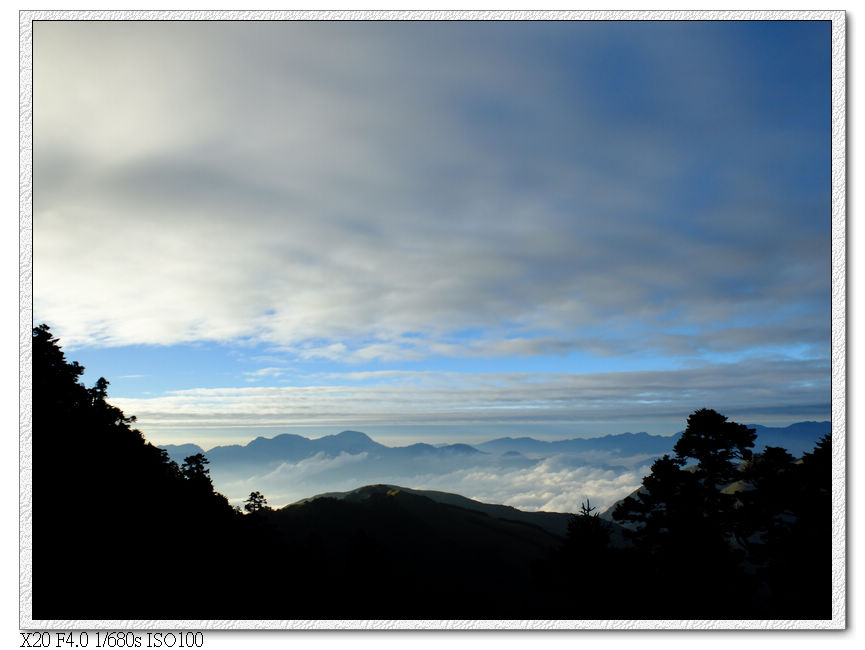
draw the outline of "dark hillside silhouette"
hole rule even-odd
[[[212,490],[203,457],[190,457],[182,469],[167,459],[167,453],[145,442],[140,432],[130,426],[135,420],[106,402],[108,382],[101,378],[90,390],[77,381],[84,369],[76,363],[69,363],[46,325],[33,329],[33,608],[34,618],[63,619],[207,618],[232,614],[219,596],[230,586],[240,588],[245,580],[232,571],[216,572],[202,567],[222,566],[229,557],[242,556],[243,540],[239,517],[224,498]]]
[[[321,494],[311,498],[303,500],[298,504],[323,497],[356,501],[358,493],[364,493],[374,488],[381,490],[395,490],[428,498],[436,502],[458,507],[462,509],[479,511],[493,518],[521,522],[539,527],[556,536],[563,537],[567,534],[568,528],[571,518],[570,514],[542,511],[527,512],[508,506],[484,503],[456,494],[430,490],[421,490],[393,485],[378,485],[364,487],[348,492],[333,492]]]
[[[279,531],[294,558],[318,558],[315,562],[298,562],[293,568],[294,584],[305,584],[306,603],[296,604],[297,611],[317,617],[334,611],[337,602],[350,603],[351,618],[543,618],[558,607],[556,595],[543,590],[537,573],[546,570],[546,560],[563,539],[533,525],[494,517],[481,512],[446,504],[390,486],[367,486],[341,499],[323,497],[268,513],[268,519]]]

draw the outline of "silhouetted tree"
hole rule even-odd
[[[713,410],[702,408],[689,415],[685,432],[673,447],[677,458],[683,460],[690,458],[697,460],[697,471],[702,481],[711,489],[728,484],[736,478],[738,463],[751,458],[756,432],[744,425],[729,421],[727,417],[720,414]]]
[[[825,434],[817,443],[813,451],[804,453],[802,460],[802,473],[803,479],[809,487],[815,490],[823,497],[831,497],[832,439],[831,434]]]
[[[251,553],[255,539],[240,532],[241,521],[222,495],[213,492],[204,459],[188,459],[182,471],[163,451],[147,443],[140,432],[129,425],[136,420],[107,402],[108,382],[102,377],[89,389],[78,381],[85,368],[67,359],[46,324],[34,328],[32,341],[33,471],[33,616],[46,619],[98,619],[235,617],[245,605],[232,593],[242,593],[244,576],[203,572],[194,586],[179,591],[165,587],[184,573],[192,556],[206,566],[218,566],[229,553]],[[98,508],[89,507],[89,501],[98,495]]]
[[[252,513],[258,512],[267,507],[267,501],[263,494],[257,491],[252,491],[245,503],[244,508],[247,512]]]
[[[206,467],[209,461],[204,454],[200,453],[185,458],[181,468],[183,476],[188,480],[194,482],[210,482],[209,468]]]
[[[779,447],[767,447],[761,454],[757,454],[743,466],[741,474],[745,484],[735,495],[739,505],[736,529],[736,537],[739,544],[748,551],[752,562],[761,562],[767,559],[763,548],[768,540],[787,533],[792,512],[796,507],[799,491],[796,461],[787,450]]]
[[[700,611],[719,617],[737,596],[733,585],[744,581],[741,562],[744,553],[732,544],[737,535],[738,500],[724,489],[738,478],[739,461],[750,458],[755,434],[754,429],[729,421],[726,417],[710,409],[701,409],[689,415],[687,428],[674,447],[675,457],[664,456],[652,465],[652,473],[644,479],[642,487],[635,496],[626,498],[613,512],[613,518],[630,525],[633,531],[629,534],[639,549],[650,556],[659,581],[686,569],[695,587],[686,595],[674,588],[664,596],[676,615]],[[697,462],[689,466],[689,459]]]
[[[585,555],[585,561],[597,561],[591,557],[602,552],[608,547],[610,539],[610,532],[606,522],[600,518],[596,506],[591,506],[590,500],[588,499],[581,504],[579,513],[572,516],[568,526],[566,544],[577,554]]]
[[[756,432],[743,425],[728,421],[727,417],[709,409],[700,409],[689,416],[686,429],[674,447],[675,457],[664,456],[653,464],[651,475],[644,478],[642,489],[637,493],[636,498],[630,497],[614,511],[614,518],[636,524],[641,531],[643,540],[651,545],[660,542],[664,536],[685,536],[703,543],[711,542],[713,547],[726,543],[732,534],[730,517],[735,506],[735,499],[721,490],[738,478],[738,461],[750,458]],[[695,465],[687,466],[689,458],[697,461]]]
[[[827,618],[831,616],[832,580],[832,527],[831,436],[827,435],[820,440],[813,451],[805,453],[801,460],[784,465],[780,476],[772,479],[764,476],[753,493],[749,505],[753,508],[756,501],[767,519],[760,528],[762,533],[754,557],[758,575],[764,580],[771,596],[769,616],[794,618]],[[766,492],[765,498],[760,496],[762,491]]]
[[[93,388],[90,389],[90,393],[94,404],[97,404],[100,400],[104,400],[107,396],[107,389],[109,382],[104,377],[100,377],[97,381]]]
[[[621,565],[619,554],[610,547],[610,530],[608,522],[600,518],[596,508],[588,499],[580,505],[580,511],[570,519],[564,544],[554,559],[555,564],[547,578],[550,588],[563,588],[569,607],[563,615],[586,618],[603,618],[610,607],[616,607],[614,602],[620,594],[621,582],[617,577],[618,569]]]
[[[798,463],[785,449],[769,447],[761,454],[752,454],[755,431],[705,408],[689,416],[688,427],[674,447],[675,457],[665,456],[654,463],[637,494],[622,501],[612,515],[632,528],[630,535],[652,572],[647,578],[655,583],[658,597],[667,604],[663,616],[789,618],[822,617],[831,613],[831,488],[829,455],[830,439],[824,439]],[[690,579],[687,591],[668,578],[685,570]]]

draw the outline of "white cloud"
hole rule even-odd
[[[255,340],[283,347],[302,358],[360,362],[421,359],[431,356],[526,356],[582,350],[602,355],[624,354],[656,344],[693,353],[696,339],[679,334],[682,327],[707,327],[733,345],[737,335],[723,332],[756,319],[783,329],[804,312],[818,314],[828,306],[828,219],[791,206],[762,173],[748,174],[749,152],[772,150],[760,142],[778,140],[774,120],[753,124],[737,112],[743,78],[715,35],[661,46],[646,32],[609,26],[648,68],[675,125],[680,119],[693,127],[685,134],[658,120],[612,118],[590,100],[603,94],[588,62],[604,55],[607,36],[584,25],[448,25],[45,22],[35,28],[34,304],[37,319],[50,322],[67,346]],[[731,155],[748,181],[731,182],[725,199],[695,213],[676,196],[687,191],[695,157],[727,160]],[[752,136],[744,149],[716,140],[718,125],[696,108],[722,101]],[[687,61],[699,61],[701,74],[680,78],[675,50],[687,42]],[[826,324],[799,330],[799,340],[825,341]],[[749,334],[758,345],[772,342],[772,330],[764,327]],[[540,46],[567,47],[569,67]],[[484,329],[478,341],[459,340],[457,332]]]
[[[581,503],[588,499],[602,510],[635,490],[650,471],[649,463],[627,463],[622,461],[613,469],[588,465],[577,456],[559,455],[545,459],[531,467],[516,469],[500,466],[496,458],[476,459],[477,465],[449,469],[446,461],[434,470],[420,475],[386,469],[374,474],[368,465],[367,453],[353,455],[343,453],[333,459],[320,454],[296,463],[284,463],[266,474],[239,479],[221,476],[214,471],[215,487],[238,505],[254,490],[263,492],[272,506],[281,506],[324,492],[351,490],[366,484],[382,483],[454,493],[487,503],[510,505],[527,511],[577,512]]]
[[[266,496],[271,506],[286,505],[319,492],[347,490],[357,487],[356,482],[350,475],[351,467],[361,464],[367,460],[368,454],[362,453],[353,455],[343,452],[335,457],[328,457],[321,452],[295,463],[282,463],[276,468],[262,475],[253,475],[239,479],[233,477],[221,481],[218,472],[213,472],[215,487],[231,501],[238,504],[245,500],[252,491],[262,491]],[[344,475],[334,481],[333,472]]]
[[[522,423],[527,427],[559,422],[636,422],[642,431],[656,421],[681,423],[691,411],[704,406],[716,409],[737,420],[760,421],[778,411],[802,419],[824,418],[829,400],[829,380],[827,364],[818,361],[748,360],[734,364],[719,364],[679,370],[581,374],[401,372],[351,373],[346,378],[367,382],[356,385],[334,382],[329,385],[183,389],[152,398],[112,398],[112,402],[129,414],[135,414],[144,433],[191,427],[331,425],[352,428],[376,425],[435,425],[448,426],[506,423]]]
[[[285,372],[285,368],[271,367],[268,367],[242,373],[247,377],[247,381],[257,381],[264,378],[276,378],[282,376]]]

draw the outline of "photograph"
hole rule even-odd
[[[600,628],[841,629],[845,628],[845,167],[844,11],[670,15],[635,11],[612,19],[568,14],[385,12],[372,15],[134,12],[22,12],[22,147],[22,247],[22,358],[30,363],[22,410],[22,629],[137,629],[169,621],[187,647],[198,647],[195,629],[449,629],[596,629]]]

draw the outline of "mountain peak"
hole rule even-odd
[[[345,430],[331,437],[333,437],[344,441],[363,442],[375,442],[366,434],[358,431],[350,430]]]
[[[314,448],[330,453],[335,453],[346,452],[352,454],[356,454],[365,451],[380,451],[387,448],[376,442],[366,434],[358,431],[346,430],[334,435],[325,436],[311,441]]]

